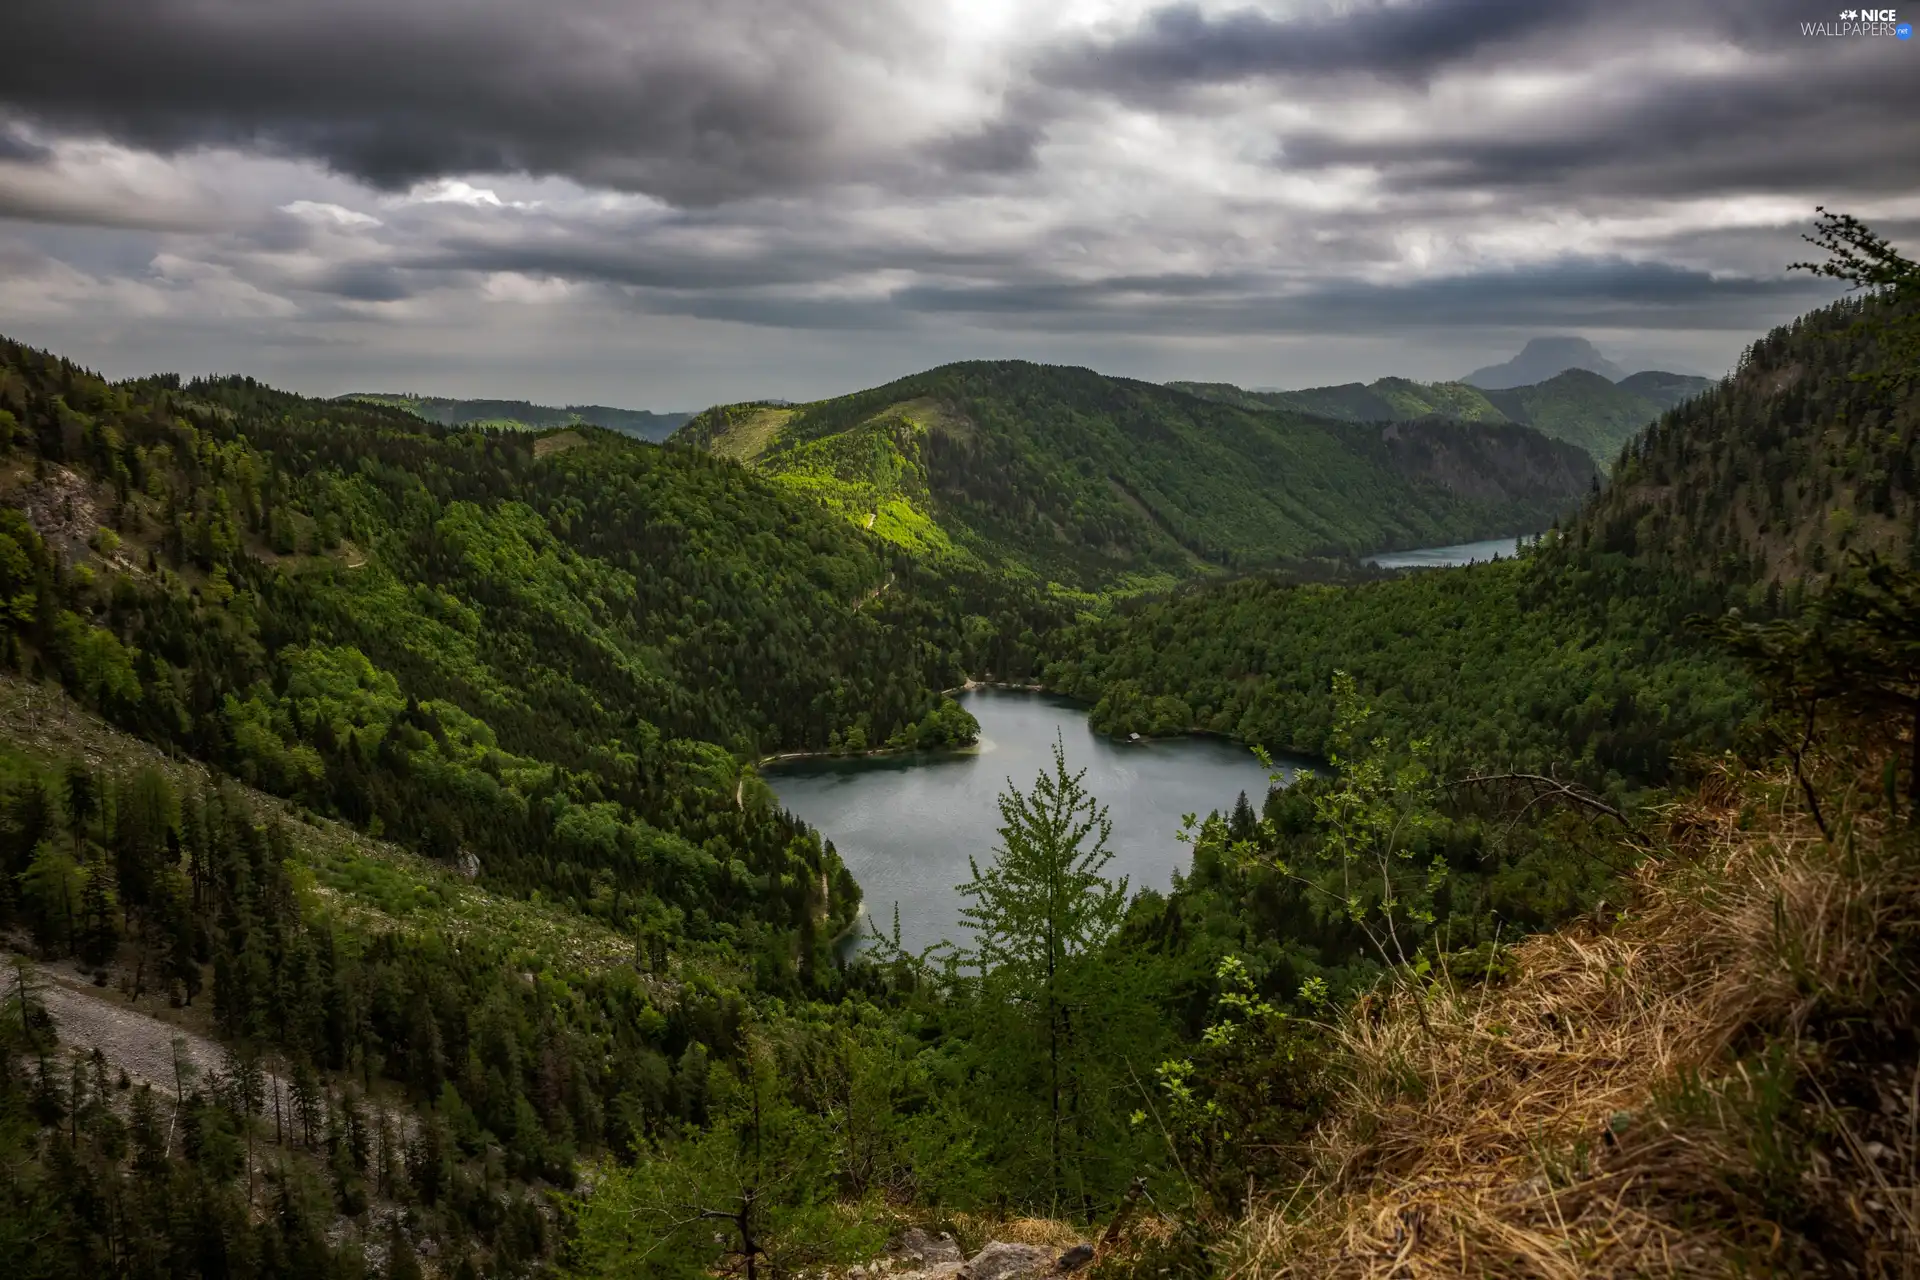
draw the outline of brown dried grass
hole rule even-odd
[[[1542,1277],[1835,1273],[1920,1277],[1920,1062],[1912,1052],[1913,952],[1920,939],[1920,889],[1907,835],[1894,843],[1871,809],[1840,803],[1847,834],[1830,846],[1803,813],[1786,778],[1753,778],[1727,766],[1666,815],[1666,855],[1638,872],[1631,910],[1608,928],[1581,925],[1515,947],[1516,978],[1496,989],[1402,985],[1350,1019],[1338,1032],[1349,1078],[1340,1107],[1313,1139],[1314,1177],[1287,1203],[1270,1203],[1250,1215],[1227,1243],[1223,1274],[1237,1276],[1366,1277],[1411,1276]],[[1851,1062],[1850,1035],[1897,1046],[1873,1064]]]
[[[968,1257],[993,1241],[1052,1248],[1065,1248],[1088,1239],[1088,1229],[1060,1219],[1025,1216],[1007,1216],[959,1212],[949,1215],[930,1225],[929,1229],[951,1231]]]

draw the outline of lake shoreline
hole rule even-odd
[[[972,742],[956,746],[934,747],[883,747],[866,749],[858,752],[838,751],[811,751],[780,753],[759,758],[753,763],[756,769],[767,765],[812,760],[856,760],[915,754],[938,755],[958,755],[977,752],[980,743],[977,738]]]
[[[980,689],[993,689],[1046,694],[1058,697],[1068,697],[1048,689],[1044,684],[1038,683],[1025,684],[995,681],[981,681],[969,679],[961,685],[939,691],[944,696]]]
[[[973,742],[947,747],[882,746],[855,752],[822,750],[779,753],[762,757],[753,762],[756,769],[772,764],[811,760],[857,760],[922,753],[930,755],[960,755],[977,752],[980,744],[977,737]],[[1020,684],[1008,682],[969,680],[961,685],[938,691],[942,697],[982,689],[1003,690],[1041,694],[1079,703],[1078,699],[1050,690],[1042,684]]]
[[[863,758],[844,755],[767,770],[763,776],[778,804],[828,840],[857,884],[860,901],[848,928],[832,941],[836,952],[873,946],[872,931],[890,938],[891,908],[899,910],[902,947],[915,954],[931,944],[964,939],[963,900],[956,887],[969,881],[974,861],[990,858],[1005,819],[998,805],[1010,784],[1025,790],[1041,772],[1051,772],[1056,741],[1064,744],[1071,772],[1085,773],[1085,788],[1111,810],[1113,863],[1104,874],[1163,892],[1190,867],[1191,851],[1174,837],[1186,812],[1230,812],[1239,792],[1258,805],[1272,783],[1247,750],[1212,732],[1157,741],[1153,750],[1123,751],[1128,742],[1091,732],[1083,702],[1038,690],[979,687],[996,682],[979,681],[960,698],[981,723],[979,744],[973,750]]]

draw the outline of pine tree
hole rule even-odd
[[[1063,1132],[1067,1118],[1072,1030],[1070,1005],[1062,988],[1072,963],[1101,946],[1120,924],[1127,898],[1127,880],[1108,880],[1103,873],[1114,855],[1107,845],[1113,828],[1106,809],[1083,786],[1085,770],[1069,773],[1062,743],[1055,741],[1052,769],[1039,774],[1031,791],[1023,792],[1010,781],[999,797],[1001,844],[988,868],[970,858],[972,879],[958,890],[969,901],[960,914],[973,939],[967,956],[980,973],[983,987],[997,988],[1009,1002],[1036,1010],[1045,1044],[1048,1103],[1048,1160],[1051,1189],[1056,1200],[1063,1190]]]
[[[87,826],[98,812],[98,796],[93,775],[83,762],[76,760],[69,765],[65,780],[65,798],[69,829],[77,847],[84,838]]]
[[[76,941],[82,960],[91,965],[105,965],[113,959],[119,940],[119,932],[116,921],[117,897],[113,872],[103,852],[96,848],[94,856],[82,871],[82,886],[80,896],[80,924]]]
[[[390,1230],[387,1261],[384,1280],[424,1280],[423,1271],[396,1215],[392,1222]]]

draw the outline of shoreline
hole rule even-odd
[[[853,760],[920,753],[930,754],[955,754],[978,750],[979,742],[977,737],[973,742],[957,746],[933,747],[887,747],[871,748],[857,752],[809,751],[780,753],[760,758],[753,763],[756,770],[764,765],[806,760]]]
[[[1045,685],[1040,683],[1022,684],[1009,682],[969,680],[961,685],[939,691],[942,696],[979,689],[995,689],[1010,690],[1034,693],[1046,693],[1050,692]]]
[[[924,752],[928,754],[957,754],[977,750],[980,742],[977,737],[973,742],[957,746],[937,747],[876,747],[857,752],[820,750],[778,753],[758,758],[753,764],[756,769],[771,764],[804,760],[854,760]],[[1043,683],[1025,684],[970,679],[961,685],[938,691],[942,697],[977,689],[998,689],[1037,693],[1049,693]]]

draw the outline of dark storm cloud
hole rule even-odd
[[[1066,85],[1134,95],[1269,76],[1320,76],[1362,72],[1418,77],[1488,50],[1550,32],[1558,39],[1581,27],[1594,11],[1619,7],[1596,0],[1437,0],[1421,4],[1364,4],[1337,11],[1286,18],[1250,9],[1211,16],[1193,4],[1174,4],[1152,13],[1136,30],[1058,50],[1042,62],[1042,78]]]
[[[1887,230],[1920,190],[1920,50],[1909,43],[1803,40],[1798,21],[1833,19],[1831,0],[1256,0],[1136,6],[1090,32],[1048,0],[969,8],[966,0],[0,0],[0,47],[12,54],[0,91],[0,312],[100,352],[151,347],[192,331],[307,377],[303,343],[385,369],[423,358],[453,382],[556,379],[556,357],[587,381],[554,394],[613,403],[640,366],[669,381],[672,402],[730,398],[739,370],[832,391],[914,362],[1072,346],[1077,358],[1127,372],[1098,353],[1148,352],[1169,377],[1196,351],[1239,352],[1252,382],[1292,376],[1255,370],[1272,350],[1298,351],[1305,381],[1326,381],[1345,351],[1459,347],[1461,332],[1650,331],[1646,346],[1694,350],[1705,368],[1778,319],[1832,295],[1783,271],[1815,202],[1863,213]],[[1420,365],[1342,366],[1341,377],[1472,366],[1452,356]]]
[[[1641,329],[1741,327],[1755,314],[1788,311],[1831,296],[1832,288],[1810,279],[1722,277],[1663,264],[1603,259],[1570,259],[1540,266],[1438,278],[1397,285],[1344,281],[1291,290],[1267,278],[1176,275],[1079,282],[1032,282],[984,287],[914,286],[895,294],[894,303],[908,310],[989,318],[996,324],[1113,332],[1242,334],[1246,332],[1355,334],[1454,325],[1604,325],[1626,319]]]
[[[830,178],[857,162],[860,134],[887,104],[849,101],[848,85],[907,46],[914,24],[905,0],[877,0],[854,10],[830,0],[557,0],[520,4],[438,0],[10,0],[0,18],[0,46],[16,51],[0,84],[0,102],[59,129],[95,133],[166,152],[223,144],[310,158],[389,190],[441,175],[483,171],[565,176],[584,182],[697,203]]]
[[[403,273],[385,264],[345,264],[330,270],[314,284],[314,291],[332,294],[349,301],[366,302],[394,302],[413,296],[414,292]]]
[[[825,245],[818,253],[794,252],[792,245],[767,245],[750,252],[702,253],[680,245],[624,236],[616,229],[595,229],[558,235],[494,238],[455,234],[444,238],[431,248],[406,256],[404,265],[420,270],[486,273],[511,272],[530,276],[668,290],[769,288],[827,280],[856,264],[858,258]]]
[[[1273,103],[1292,108],[1274,138],[1273,165],[1299,174],[1344,167],[1368,171],[1392,199],[1373,208],[1405,224],[1457,208],[1460,198],[1493,196],[1596,208],[1625,199],[1788,193],[1830,203],[1913,191],[1920,180],[1920,62],[1911,43],[1887,38],[1819,39],[1802,35],[1802,22],[1832,21],[1838,11],[1820,0],[1572,0],[1568,4],[1497,0],[1416,0],[1315,8],[1282,17],[1252,9],[1211,15],[1188,3],[1156,9],[1134,24],[1053,48],[1035,62],[1041,81],[1162,114],[1225,118]],[[1498,88],[1524,80],[1565,85],[1562,91],[1504,100]]]
[[[836,224],[840,219],[803,216],[782,201],[660,213],[566,216],[539,212],[513,216],[500,225],[470,225],[434,231],[430,242],[401,252],[394,264],[418,271],[485,273],[498,272],[673,291],[773,289],[812,285],[883,269],[940,275],[992,276],[1029,269],[1017,248],[985,249],[959,238],[919,237],[906,240]]]
[[[1626,41],[1649,49],[1674,40],[1702,38],[1754,47],[1778,46],[1797,35],[1797,19],[1832,19],[1835,13],[1819,0],[1411,0],[1392,4],[1376,1],[1336,7],[1323,3],[1286,17],[1251,7],[1213,14],[1190,2],[1156,8],[1131,29],[1111,31],[1054,48],[1036,62],[1037,74],[1045,82],[1129,98],[1156,100],[1178,91],[1259,79],[1322,79],[1364,75],[1418,82],[1448,68],[1587,58]]]
[[[1718,190],[1894,192],[1913,190],[1920,167],[1920,69],[1907,48],[1891,42],[1837,47],[1803,43],[1803,57],[1723,75],[1647,79],[1620,98],[1543,103],[1524,124],[1500,128],[1433,127],[1394,137],[1344,138],[1334,126],[1283,137],[1274,163],[1294,170],[1358,164],[1382,171],[1389,185],[1401,191],[1528,188],[1600,195],[1685,195]]]

